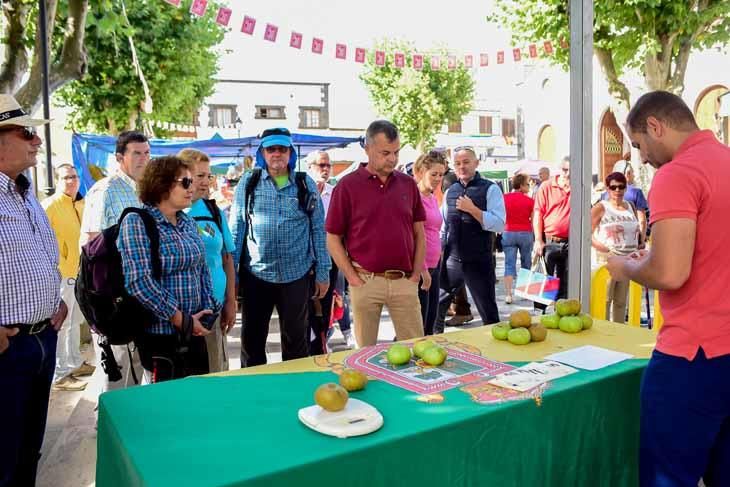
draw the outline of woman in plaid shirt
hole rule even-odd
[[[144,383],[163,381],[208,372],[208,359],[204,336],[208,334],[220,306],[214,299],[210,274],[206,264],[204,244],[198,234],[196,222],[182,211],[191,205],[193,193],[191,173],[186,164],[177,157],[161,157],[148,164],[139,185],[140,199],[157,224],[162,272],[160,281],[154,280],[151,263],[150,244],[141,216],[131,213],[121,222],[117,246],[121,256],[127,291],[156,316],[157,320],[148,327],[144,338],[137,343],[145,373]]]

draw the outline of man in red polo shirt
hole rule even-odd
[[[655,350],[645,372],[641,389],[640,486],[695,486],[702,477],[706,486],[730,486],[730,304],[726,289],[730,279],[730,233],[726,227],[730,211],[730,148],[721,144],[710,130],[699,130],[691,111],[678,96],[657,90],[640,97],[627,117],[627,130],[633,146],[640,150],[642,159],[657,169],[649,196],[652,230],[652,248],[626,257],[611,257],[607,268],[616,280],[632,280],[658,291],[665,323],[659,332]]]
[[[568,241],[570,225],[570,160],[566,155],[561,162],[561,173],[541,184],[535,198],[533,221],[534,242],[534,250],[538,256],[544,256],[547,273],[560,279],[558,298],[565,298],[567,294],[568,254]],[[543,309],[543,305],[536,303],[535,307]]]
[[[354,317],[356,341],[360,347],[376,344],[382,306],[387,306],[399,340],[423,336],[423,327],[418,296],[418,286],[425,256],[424,210],[416,183],[411,177],[394,170],[398,162],[400,143],[397,128],[390,121],[380,120],[373,123],[367,128],[365,150],[369,160],[344,178],[334,188],[326,223],[328,249],[335,262],[350,284],[350,294]]]

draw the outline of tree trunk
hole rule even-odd
[[[630,93],[624,82],[619,79],[613,59],[613,53],[609,50],[594,46],[594,51],[603,70],[609,85],[608,89],[610,94],[614,97],[619,104],[624,106],[627,110],[631,107]]]
[[[49,59],[49,92],[52,93],[69,81],[82,78],[86,71],[86,53],[84,47],[85,28],[88,9],[88,0],[68,0],[68,17],[63,45],[59,59],[55,60]],[[42,104],[42,69],[40,36],[37,36],[34,52],[33,63],[28,81],[16,91],[16,98],[20,104],[33,114]],[[48,45],[52,45],[52,35],[54,27],[57,7],[57,0],[46,0]]]
[[[22,77],[28,68],[28,52],[23,43],[24,32],[26,28],[31,7],[29,3],[21,2],[17,1],[13,2],[8,1],[3,3],[3,11],[7,24],[7,42],[5,46],[6,57],[5,61],[0,69],[0,92],[5,93],[13,93],[21,82]]]

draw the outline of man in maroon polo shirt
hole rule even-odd
[[[570,160],[567,155],[561,162],[561,173],[541,184],[535,198],[533,221],[533,228],[535,241],[534,250],[539,257],[543,255],[548,275],[554,275],[560,279],[558,298],[565,298],[567,294],[568,256],[568,241],[570,225]],[[536,308],[544,309],[543,305],[536,303]]]
[[[387,306],[395,328],[397,338],[401,340],[423,336],[423,327],[418,296],[418,285],[425,258],[425,236],[424,229],[425,213],[415,181],[407,175],[394,170],[398,162],[400,143],[397,128],[390,121],[381,120],[371,123],[367,130],[365,147],[369,162],[360,165],[358,170],[344,177],[334,188],[326,223],[328,249],[335,262],[350,284],[350,294],[354,317],[356,342],[360,347],[376,344],[382,306]]]

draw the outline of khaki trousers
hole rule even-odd
[[[213,326],[209,335],[205,336],[205,340],[206,344],[209,362],[209,373],[228,371],[229,369],[229,362],[226,348],[227,342],[227,336],[224,335],[221,329],[220,315]]]
[[[626,311],[630,281],[618,281],[611,279],[608,282],[608,291],[606,311],[607,318],[616,323],[626,323]],[[608,314],[610,310],[612,314]]]
[[[383,277],[373,276],[362,272],[359,277],[366,283],[362,286],[349,288],[354,321],[354,331],[358,347],[370,346],[376,344],[377,340],[382,309],[386,306],[394,325],[397,339],[404,340],[423,336],[424,332],[418,296],[418,284],[405,278],[394,280],[388,280]]]

